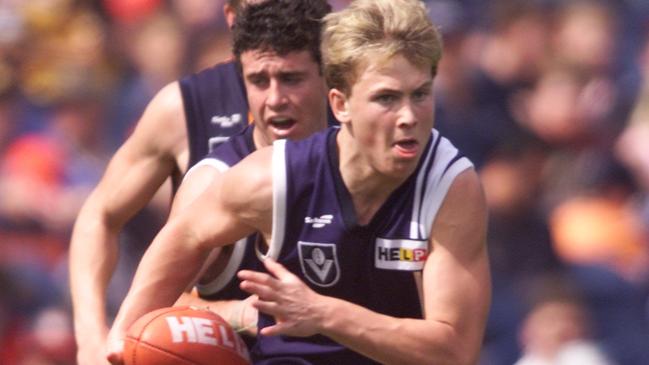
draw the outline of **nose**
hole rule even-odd
[[[397,126],[400,127],[407,128],[415,126],[417,122],[417,118],[413,106],[410,102],[406,102],[402,107],[399,113],[398,117]]]
[[[287,105],[288,99],[286,95],[283,90],[281,83],[275,80],[271,80],[266,101],[266,105],[273,110],[281,109]]]

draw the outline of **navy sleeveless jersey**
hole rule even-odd
[[[248,107],[245,88],[236,61],[221,63],[197,73],[182,78],[179,82],[184,106],[189,144],[189,168],[199,161],[217,145],[243,130],[248,124]]]
[[[411,176],[389,196],[368,224],[361,226],[357,222],[350,194],[344,184],[339,170],[336,140],[338,128],[331,128],[303,141],[276,141],[273,152],[273,232],[268,254],[274,257],[318,293],[344,299],[383,314],[405,318],[422,318],[421,304],[415,280],[415,273],[421,272],[428,252],[428,240],[435,217],[452,182],[459,173],[472,166],[471,162],[435,130],[431,130],[431,137],[418,166]],[[318,335],[306,338],[283,336],[260,336],[251,352],[256,364],[374,364],[375,362],[348,349],[323,336]],[[272,317],[260,313],[259,328],[274,324]]]

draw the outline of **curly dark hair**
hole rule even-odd
[[[233,52],[238,61],[243,52],[253,50],[272,51],[280,55],[285,55],[291,52],[308,50],[316,62],[321,65],[321,59],[320,46],[322,18],[331,11],[331,7],[326,0],[268,0],[255,4],[246,5],[237,17],[233,30]]]
[[[237,14],[238,14],[242,7],[243,3],[243,1],[241,0],[227,0],[226,3],[236,10]]]

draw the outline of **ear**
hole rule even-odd
[[[233,29],[232,28],[236,19],[236,9],[226,2],[223,6],[223,11],[225,18],[227,24],[229,29]]]
[[[330,106],[334,115],[338,121],[342,123],[346,123],[350,121],[349,104],[346,95],[338,89],[333,88],[330,89],[328,94]]]

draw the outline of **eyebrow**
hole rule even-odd
[[[307,74],[307,71],[299,70],[295,70],[297,71],[281,71],[276,74],[280,77],[287,76],[299,76]],[[251,72],[246,74],[245,77],[255,77],[267,75],[270,74],[266,71],[260,71],[256,72]]]
[[[403,91],[401,90],[396,89],[388,87],[383,87],[381,88],[373,91],[373,93],[389,92],[392,93],[403,93]],[[427,80],[427,81],[416,87],[412,90],[417,91],[422,89],[426,89],[432,87],[433,81],[434,80]]]
[[[417,90],[425,88],[429,88],[432,87],[433,83],[433,80],[431,79],[423,83],[419,86],[414,89]]]

